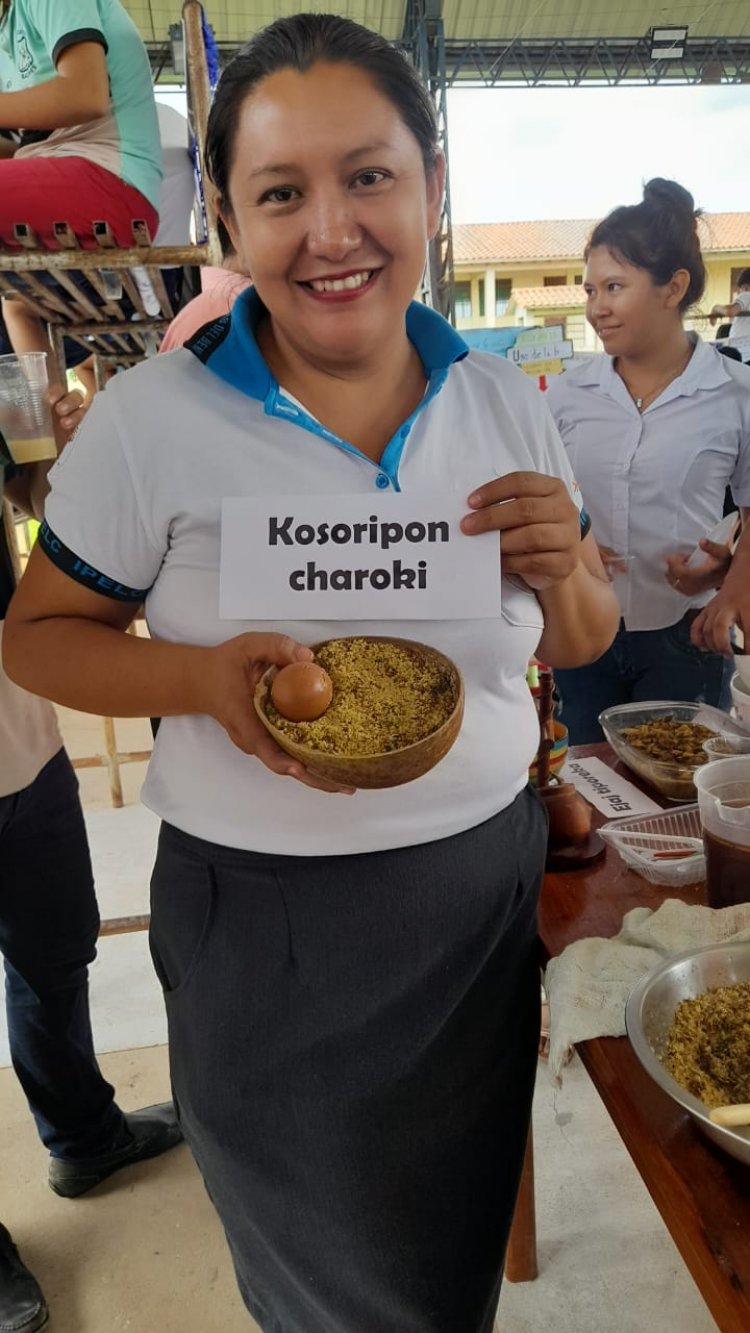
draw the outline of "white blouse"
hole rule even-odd
[[[695,335],[689,335],[696,346],[687,367],[641,415],[608,355],[592,357],[551,382],[546,398],[559,429],[598,543],[628,557],[624,572],[614,572],[614,583],[626,628],[633,630],[656,630],[676,623],[689,607],[704,606],[713,593],[687,599],[666,582],[666,557],[676,553],[691,554],[701,539],[721,520],[726,487],[730,484],[737,506],[750,506],[750,367],[727,358]]]

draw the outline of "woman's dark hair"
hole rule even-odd
[[[378,34],[346,18],[320,13],[302,13],[277,20],[256,33],[238,53],[224,71],[219,82],[208,120],[206,151],[207,170],[222,200],[228,200],[228,183],[241,104],[252,90],[268,75],[286,67],[304,73],[317,62],[350,64],[368,74],[381,92],[397,109],[404,123],[418,141],[427,173],[434,169],[438,142],[436,117],[432,102],[415,69],[403,53]]]
[[[662,286],[669,282],[676,270],[685,268],[690,276],[689,285],[680,303],[680,310],[684,311],[700,300],[705,288],[707,278],[697,230],[697,222],[702,210],[696,209],[692,195],[678,183],[655,177],[644,186],[643,200],[639,205],[617,207],[594,228],[583,256],[588,261],[591,250],[600,246],[606,247],[624,261],[648,272],[656,286]]]
[[[11,4],[11,0],[0,0],[0,24],[4,21]]]
[[[741,271],[736,281],[736,287],[738,288],[744,286],[750,286],[750,268],[747,268]]]

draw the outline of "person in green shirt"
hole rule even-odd
[[[0,241],[13,248],[15,224],[26,224],[42,245],[55,249],[54,223],[67,222],[83,248],[95,248],[94,222],[106,222],[118,246],[127,247],[133,243],[132,222],[144,220],[152,238],[156,236],[162,171],[162,152],[148,56],[136,27],[119,0],[0,0],[0,130],[20,130],[13,139],[0,138]],[[14,349],[19,352],[48,349],[44,327],[20,300],[3,301],[5,319]]]

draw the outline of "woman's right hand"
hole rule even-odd
[[[201,687],[204,698],[203,710],[222,725],[233,743],[246,754],[254,755],[271,771],[277,775],[291,777],[312,788],[331,793],[352,794],[353,790],[314,776],[300,763],[282,750],[263,726],[256,714],[253,702],[254,690],[264,671],[271,665],[282,667],[296,661],[313,660],[313,652],[290,637],[275,633],[244,633],[208,650],[205,661],[207,668]]]

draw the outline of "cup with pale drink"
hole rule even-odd
[[[47,355],[44,351],[0,356],[0,434],[12,462],[19,465],[56,458],[57,452],[54,436],[52,412],[46,396],[48,386]]]

